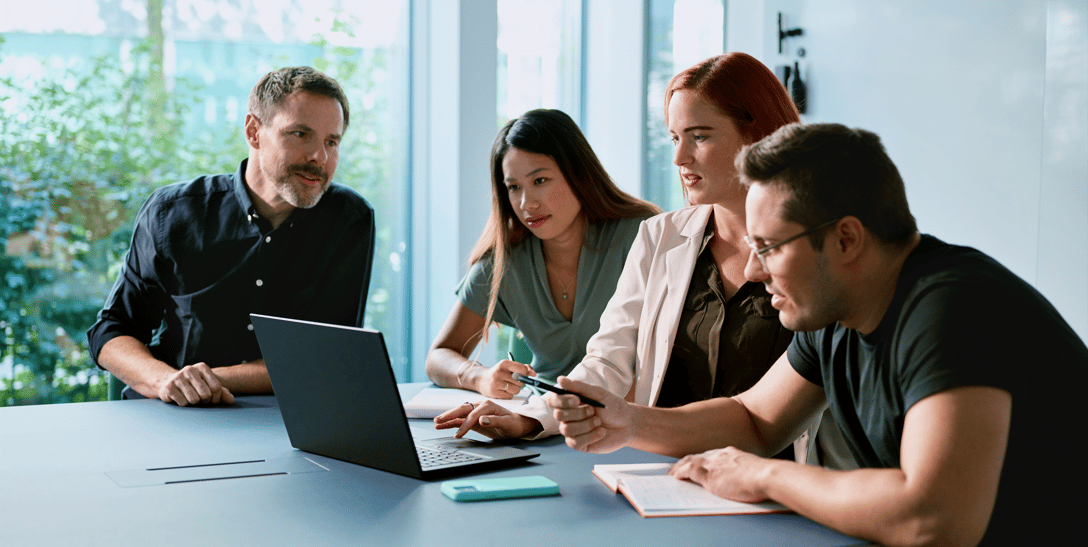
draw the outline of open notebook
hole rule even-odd
[[[475,404],[488,399],[477,392],[459,389],[449,388],[427,387],[403,404],[407,418],[433,418],[449,410],[467,402]],[[494,402],[507,408],[513,408],[525,404],[531,392],[526,388],[512,399],[508,400],[490,399]]]
[[[732,501],[714,495],[695,483],[676,479],[666,474],[673,464],[667,463],[647,463],[643,464],[603,464],[595,465],[592,472],[611,490],[624,495],[642,517],[694,516],[791,512],[785,506],[772,502],[753,504]]]

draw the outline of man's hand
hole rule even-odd
[[[726,447],[684,457],[670,469],[669,474],[678,479],[695,482],[711,493],[730,500],[748,503],[760,503],[768,499],[758,487],[758,480],[762,472],[767,469],[770,460],[764,459],[733,447]]]
[[[234,404],[234,395],[224,386],[206,363],[201,362],[172,372],[162,378],[156,391],[158,398],[165,402],[172,402],[180,406],[200,404]]]
[[[600,387],[560,376],[556,384],[564,389],[585,395],[602,403],[605,408],[597,408],[582,403],[577,396],[550,393],[544,397],[545,401],[552,409],[554,418],[560,423],[559,430],[566,438],[566,444],[572,448],[585,452],[606,453],[614,451],[627,445],[634,435],[633,407],[623,399]]]
[[[537,420],[512,412],[501,406],[491,401],[485,401],[477,404],[466,403],[437,416],[434,420],[436,429],[447,429],[458,427],[455,438],[461,438],[470,430],[476,431],[493,439],[505,439],[525,437],[541,430],[542,426]]]
[[[475,386],[478,392],[487,397],[497,399],[511,399],[520,392],[524,384],[514,379],[512,374],[517,373],[527,376],[535,376],[536,374],[530,366],[511,360],[505,359],[500,361],[490,368],[479,370],[479,374],[475,380]]]

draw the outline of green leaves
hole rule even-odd
[[[205,127],[199,115],[211,93],[200,83],[177,78],[167,86],[159,50],[150,42],[64,67],[48,64],[41,79],[0,78],[0,406],[105,399],[108,377],[96,369],[88,356],[85,335],[112,284],[130,242],[133,217],[152,189],[207,173],[232,172],[249,151],[234,120],[224,127]],[[360,191],[378,211],[395,211],[402,188],[395,182],[394,139],[401,137],[403,120],[394,120],[390,104],[391,56],[388,48],[363,49],[351,46],[358,21],[348,14],[333,13],[313,42],[321,51],[313,66],[340,80],[351,102],[351,124],[342,146],[336,181]],[[389,227],[380,224],[368,319],[379,326],[392,323],[394,301],[387,288],[397,286],[396,273],[387,259],[397,238]],[[265,67],[287,64],[285,59],[247,59]],[[0,58],[4,57],[4,38],[0,35]]]
[[[149,82],[162,82],[162,67],[151,61],[149,48],[138,44],[125,59],[100,56],[66,69],[49,68],[42,79],[21,81],[0,77],[0,112],[4,113],[0,142],[0,293],[0,371],[11,370],[0,379],[0,405],[105,399],[106,378],[88,359],[85,335],[113,281],[127,245],[134,213],[154,188],[212,170],[232,171],[246,151],[235,144],[226,147],[220,138],[185,138],[185,117],[196,102],[198,88],[186,81],[177,82],[173,93],[165,96]],[[238,141],[236,127],[212,133]]]

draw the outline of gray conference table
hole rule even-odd
[[[643,519],[624,498],[609,491],[590,472],[594,464],[671,460],[628,448],[606,455],[584,454],[566,447],[558,437],[519,445],[542,454],[529,463],[487,474],[491,476],[545,475],[561,485],[559,497],[456,503],[440,494],[440,482],[424,482],[298,451],[291,447],[274,397],[240,397],[234,406],[183,408],[151,400],[142,400],[0,408],[0,546],[47,545],[370,545],[391,546],[568,545],[657,545],[855,545],[858,541],[793,514]],[[262,460],[297,473],[168,484],[141,481],[149,469],[170,468]],[[428,383],[401,385],[402,394],[409,397]]]

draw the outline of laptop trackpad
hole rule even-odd
[[[452,439],[457,429],[437,430],[432,427],[418,427],[410,424],[409,428],[412,436],[415,441],[423,441],[435,439]],[[490,443],[491,439],[474,431],[470,431],[462,438],[486,443]]]
[[[534,457],[540,454],[505,445],[488,442],[483,442],[467,439],[454,439],[440,439],[416,442],[418,446],[443,451],[459,451],[465,454],[477,456],[486,459],[502,460],[511,458],[518,459],[526,459]]]
[[[412,437],[417,441],[443,438],[447,437],[451,438],[456,430],[455,429],[445,430],[437,430],[432,427],[428,428],[410,426]]]

